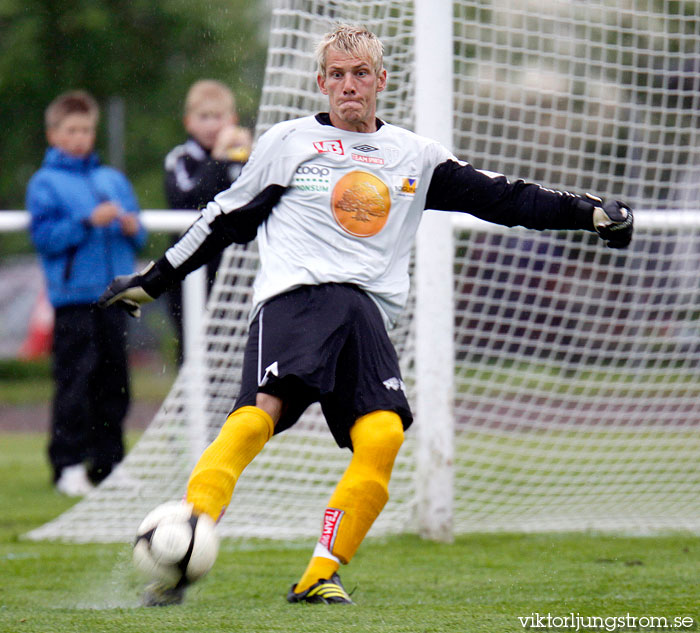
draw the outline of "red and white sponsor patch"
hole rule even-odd
[[[369,156],[366,155],[353,153],[351,157],[353,160],[367,164],[371,164],[382,165],[384,164],[384,159],[379,157]]]
[[[337,535],[337,531],[341,520],[344,514],[344,511],[332,508],[326,508],[323,520],[323,525],[321,537],[319,541],[328,551],[332,553],[332,549]]]
[[[344,149],[341,140],[337,139],[338,140],[329,140],[313,142],[314,147],[318,153],[329,153],[341,155],[344,155]]]

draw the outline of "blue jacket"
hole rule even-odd
[[[49,298],[54,307],[91,303],[97,300],[114,276],[135,272],[135,253],[145,244],[146,232],[142,225],[134,237],[123,236],[117,219],[105,227],[92,226],[88,219],[95,207],[103,201],[119,203],[125,212],[138,213],[138,204],[132,188],[125,176],[113,168],[101,165],[96,153],[83,158],[76,158],[52,147],[47,150],[42,166],[32,177],[27,187],[26,204],[31,216],[30,230],[32,239],[40,255],[46,278]]]

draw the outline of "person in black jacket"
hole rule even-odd
[[[228,87],[219,81],[205,79],[195,82],[190,88],[185,99],[184,126],[189,138],[186,142],[175,147],[167,155],[165,161],[165,191],[168,204],[171,209],[200,210],[218,193],[228,188],[238,177],[250,153],[252,138],[250,131],[237,125],[238,121],[234,95]],[[168,292],[168,303],[178,337],[178,363],[182,363],[182,290],[179,284]],[[207,264],[207,293],[211,290],[221,258],[220,254]]]

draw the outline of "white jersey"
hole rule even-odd
[[[286,189],[270,214],[257,230],[261,265],[254,286],[254,312],[269,298],[296,287],[331,282],[355,284],[369,294],[378,305],[388,325],[393,325],[406,302],[409,288],[409,264],[411,248],[425,205],[427,191],[434,168],[453,155],[437,142],[384,122],[375,133],[349,132],[321,123],[314,115],[277,124],[261,137],[239,179],[228,189],[218,194],[203,211],[203,218],[209,225],[217,215],[242,208],[270,185],[280,185]],[[166,253],[167,260],[176,268],[198,244],[184,240]]]
[[[255,282],[253,314],[269,298],[299,286],[333,282],[354,284],[369,294],[380,308],[388,327],[393,325],[408,299],[410,251],[424,208],[466,212],[494,223],[538,229],[582,229],[593,231],[593,205],[588,199],[517,180],[511,183],[501,174],[482,171],[456,159],[442,144],[381,121],[374,133],[347,132],[332,126],[326,113],[276,124],[261,137],[246,166],[231,187],[215,196],[183,237],[155,265],[164,280],[180,279],[212,258],[232,242],[245,243],[258,237],[261,265]]]

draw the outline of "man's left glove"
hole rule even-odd
[[[116,277],[110,284],[98,300],[98,306],[103,309],[113,304],[123,307],[133,318],[138,318],[141,313],[141,305],[153,301],[167,288],[156,265],[152,261],[148,266],[138,273]]]
[[[632,239],[634,224],[633,214],[631,208],[620,201],[610,200],[604,203],[598,198],[588,195],[589,200],[594,204],[593,217],[594,228],[609,248],[622,249],[627,247]]]

